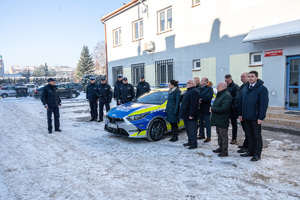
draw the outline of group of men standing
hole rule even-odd
[[[237,117],[240,121],[245,133],[245,139],[243,145],[239,146],[238,153],[242,153],[241,156],[244,157],[252,156],[251,161],[256,161],[260,159],[263,145],[261,131],[261,125],[266,116],[266,112],[268,107],[268,90],[263,84],[264,82],[258,78],[258,72],[254,71],[250,71],[249,73],[243,73],[241,76],[242,85],[240,87],[234,83],[230,74],[225,76],[225,81],[217,84],[217,94],[212,105],[210,104],[213,97],[213,92],[212,85],[205,76],[201,80],[197,77],[188,81],[187,84],[187,91],[182,100],[180,110],[180,116],[184,121],[188,138],[188,142],[183,144],[185,146],[189,146],[190,150],[198,147],[197,139],[204,139],[204,142],[211,142],[211,126],[216,126],[216,130],[218,137],[218,142],[219,148],[212,151],[219,154],[218,156],[223,157],[228,156],[228,136],[229,118],[232,126],[232,139],[230,144],[236,144],[237,132]],[[199,135],[197,138],[197,120],[199,120]],[[205,140],[204,130],[206,128],[207,138]],[[196,112],[198,107],[198,117]]]

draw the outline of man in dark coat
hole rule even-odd
[[[135,95],[134,89],[132,85],[128,83],[128,80],[125,76],[123,79],[123,83],[119,88],[117,97],[118,105],[124,104],[130,102],[134,99]]]
[[[97,89],[98,88],[96,84],[95,83],[95,78],[93,77],[90,78],[90,83],[87,88],[86,99],[88,100],[90,107],[91,120],[89,121],[97,121],[98,114],[97,109],[98,105],[97,104],[98,102]]]
[[[181,119],[183,119],[185,127],[188,137],[188,142],[183,144],[185,146],[190,146],[189,149],[194,149],[198,147],[197,138],[197,129],[198,113],[199,93],[197,89],[196,88],[196,84],[194,79],[192,79],[187,82],[187,92],[184,94],[180,108],[180,113],[179,115]]]
[[[106,111],[107,113],[110,109],[110,105],[112,98],[112,91],[110,85],[106,83],[106,78],[104,77],[103,76],[100,80],[101,82],[98,87],[97,91],[97,95],[99,99],[99,118],[98,122],[102,122],[103,120],[103,114],[104,116],[103,109],[104,105],[105,105]]]
[[[149,83],[145,81],[145,77],[143,75],[140,77],[140,81],[137,86],[136,98],[137,98],[144,94],[145,93],[149,92],[151,90],[150,87]]]
[[[227,91],[231,94],[232,98],[232,103],[230,111],[230,119],[232,127],[232,139],[230,143],[231,144],[236,144],[237,132],[237,111],[238,110],[234,109],[234,104],[239,88],[239,86],[233,82],[232,77],[230,74],[226,74],[228,75],[225,75],[225,82],[227,85]]]
[[[235,106],[238,111],[239,105],[239,103],[241,98],[243,94],[242,92],[244,87],[247,85],[248,81],[248,73],[242,73],[241,76],[241,82],[243,83],[239,88],[239,89],[235,102],[234,106]],[[244,121],[241,121],[242,128],[245,134],[245,138],[243,144],[243,145],[239,146],[240,149],[236,152],[240,153],[244,153],[247,152],[248,148],[248,139],[246,134],[244,125]]]
[[[122,79],[123,81],[123,75],[121,74],[118,75],[118,80],[116,82],[114,86],[114,92],[113,96],[114,100],[118,103],[116,104],[119,105],[117,99],[119,88],[123,83]]]
[[[242,92],[242,96],[240,100],[238,112],[239,112],[239,120],[244,122],[245,131],[247,135],[248,139],[248,150],[245,154],[241,154],[242,158],[243,157],[253,156],[251,161],[258,161],[261,157],[261,155],[263,144],[261,132],[261,125],[266,116],[268,105],[269,98],[268,97],[268,92],[267,88],[263,84],[264,82],[258,78],[258,72],[254,71],[250,71],[248,75],[249,81],[243,89]]]
[[[53,78],[49,78],[48,81],[49,84],[45,86],[42,92],[41,99],[42,102],[44,106],[47,110],[47,113],[48,129],[50,135],[52,132],[52,112],[54,115],[54,121],[55,131],[60,132],[61,132],[60,128],[59,115],[59,108],[61,105],[61,98],[60,100],[58,89],[56,85],[55,86],[55,81]]]
[[[210,118],[210,114],[209,110],[211,106],[211,101],[213,97],[213,93],[212,84],[213,83],[209,82],[208,78],[204,77],[201,80],[201,85],[198,90],[200,95],[199,103],[200,107],[199,112],[199,135],[198,139],[204,139],[204,142],[210,142],[211,140],[211,129]],[[205,123],[207,138],[205,139],[204,128],[204,123],[202,122],[206,122]]]
[[[219,153],[218,155],[219,157],[223,157],[228,156],[228,131],[230,112],[229,113],[231,106],[232,98],[230,94],[227,90],[227,86],[225,82],[220,82],[217,86],[217,90],[218,92],[213,104],[211,108],[211,114],[212,112],[211,120],[212,126],[216,126],[216,130],[218,137],[218,143],[219,147],[215,150],[212,151],[215,153]]]

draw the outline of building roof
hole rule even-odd
[[[300,36],[300,18],[296,20],[290,21],[262,27],[254,27],[243,40],[243,42],[252,42],[252,43],[264,41],[268,40],[284,38],[289,37],[293,37]]]
[[[111,17],[112,17],[117,14],[134,5],[140,1],[138,0],[134,0],[126,4],[120,8],[114,11],[107,15],[106,15],[100,19],[102,22],[103,22],[110,18]]]

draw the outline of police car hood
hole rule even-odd
[[[118,118],[122,118],[126,116],[132,115],[139,114],[152,111],[153,110],[157,109],[161,106],[159,105],[152,104],[136,103],[131,102],[118,106],[115,107],[108,112],[108,116]]]

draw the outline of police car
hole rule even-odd
[[[143,95],[135,102],[130,102],[113,108],[107,113],[105,121],[105,130],[109,132],[115,133],[127,136],[131,138],[146,138],[151,141],[158,141],[162,139],[165,133],[171,131],[171,126],[166,119],[166,110],[165,112],[168,96],[168,90],[170,90],[166,88],[164,89],[155,89]],[[178,125],[179,129],[185,127],[182,119]],[[186,92],[186,88],[181,88],[181,96]]]

